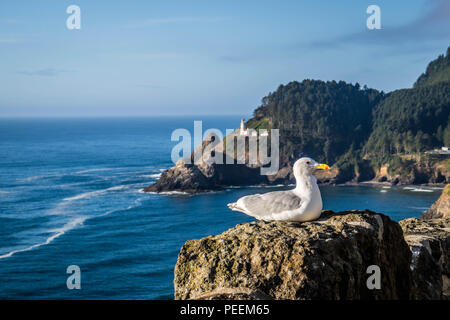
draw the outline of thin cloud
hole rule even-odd
[[[379,30],[366,30],[362,32],[344,35],[340,37],[330,40],[313,41],[305,46],[316,49],[320,49],[336,47],[349,44],[366,45],[379,45],[386,46],[415,43],[450,38],[450,1],[446,0],[429,0],[426,5],[430,8],[424,14],[413,21],[405,25],[394,27],[383,27]]]
[[[172,53],[168,52],[170,53],[137,53],[121,54],[120,56],[125,58],[138,59],[178,59],[183,58],[186,56],[184,54],[178,53]]]
[[[154,89],[160,89],[164,88],[163,86],[150,84],[136,84],[138,85],[134,85],[139,88]]]
[[[43,69],[28,71],[19,71],[18,73],[22,75],[31,76],[51,77],[58,76],[58,75],[69,71],[65,70],[52,68],[45,68]]]
[[[0,38],[0,44],[3,43],[16,43],[21,42],[17,39],[13,38]]]
[[[246,63],[255,59],[255,57],[253,57],[245,55],[223,55],[225,56],[220,56],[219,59],[221,61],[229,63]]]
[[[152,26],[166,24],[192,23],[211,23],[220,22],[228,20],[228,18],[222,17],[216,17],[212,18],[204,17],[173,17],[171,18],[153,18],[147,19],[130,24],[128,27],[135,28]]]
[[[11,24],[21,24],[25,22],[24,20],[12,18],[7,18],[3,19],[0,19],[0,23]]]

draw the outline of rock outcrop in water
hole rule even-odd
[[[260,169],[249,167],[245,165],[232,165],[216,164],[199,166],[192,164],[186,164],[180,159],[175,166],[164,172],[156,183],[144,189],[144,192],[164,192],[177,191],[189,193],[196,193],[222,189],[227,186],[236,186],[270,184],[267,177],[259,174]]]
[[[448,184],[444,189],[440,197],[430,208],[422,217],[423,219],[446,218],[450,218],[450,184]]]
[[[180,251],[175,268],[175,299],[448,299],[450,292],[450,219],[421,220],[412,218],[396,223],[384,215],[367,211],[323,212],[320,220],[303,223],[281,222],[255,222],[240,224],[219,235],[196,240],[187,241]],[[372,265],[379,266],[381,273],[381,288],[370,290],[367,286],[368,275],[367,268]]]
[[[366,211],[350,211],[338,213],[326,211],[319,220],[305,223],[279,222],[253,222],[238,225],[220,235],[186,242],[180,251],[175,269],[175,277],[174,282],[176,299],[208,299],[234,297],[222,293],[230,291],[248,293],[237,296],[243,299],[252,297],[250,293],[264,295],[278,299],[411,299],[412,283],[410,268],[411,253],[399,225],[384,215]],[[381,270],[381,289],[369,290],[366,284],[368,277],[367,268],[372,265],[378,265]]]

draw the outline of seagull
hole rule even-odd
[[[329,166],[325,164],[320,164],[308,157],[303,157],[296,161],[293,167],[293,171],[296,181],[296,188],[285,191],[278,191],[261,194],[256,194],[245,196],[240,198],[235,202],[227,205],[231,210],[241,212],[260,220],[271,221],[275,220],[282,221],[295,221],[300,222],[311,221],[319,218],[322,208],[322,200],[320,191],[317,184],[317,178],[313,176],[313,172],[319,169],[324,170],[328,170]]]

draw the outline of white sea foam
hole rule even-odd
[[[104,189],[93,191],[83,193],[70,197],[64,198],[63,201],[73,201],[83,199],[90,199],[90,198],[106,194],[110,191],[117,191],[127,189],[128,189],[133,185],[120,185],[116,186]]]
[[[409,191],[413,192],[434,192],[433,190],[421,188],[414,188]]]
[[[114,170],[113,168],[94,168],[92,169],[88,169],[75,172],[74,174],[81,174],[94,172],[98,172]]]
[[[410,206],[409,208],[413,209],[422,210],[427,210],[430,208],[428,207],[420,207]]]
[[[70,230],[71,230],[76,227],[83,224],[87,217],[78,217],[73,220],[72,220],[67,223],[62,227],[58,229],[53,230],[54,233],[49,237],[44,242],[32,245],[28,247],[21,249],[14,250],[2,255],[0,255],[0,259],[2,259],[10,257],[17,253],[29,251],[42,246],[50,244],[52,241],[61,236]]]
[[[156,174],[142,175],[142,177],[147,178],[157,179],[161,177],[162,173],[158,173]]]
[[[155,192],[144,192],[142,188],[140,191],[142,193],[150,194],[163,195],[195,195],[187,192],[177,191],[173,191]]]
[[[386,193],[389,191],[387,190],[383,189],[379,191],[382,193]]]
[[[64,198],[63,201],[73,201],[83,199],[87,199],[103,194],[107,191],[107,189],[103,189],[101,190],[100,190],[89,192],[79,194],[75,196]]]

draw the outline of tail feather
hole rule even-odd
[[[237,211],[248,215],[250,216],[257,217],[255,216],[249,212],[245,209],[239,206],[237,202],[233,203],[231,203],[227,204],[228,208],[229,208],[233,211]]]

